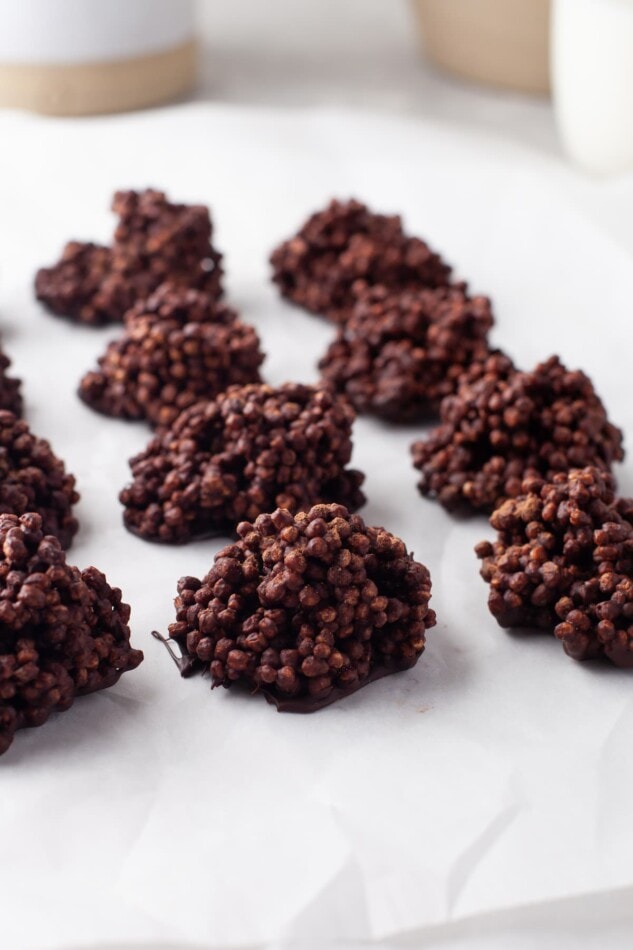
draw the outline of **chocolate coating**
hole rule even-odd
[[[399,291],[376,286],[366,289],[360,294],[349,318],[319,364],[323,377],[346,395],[360,413],[371,413],[395,422],[416,421],[436,410],[443,397],[454,392],[461,375],[474,360],[484,360],[489,352],[487,335],[493,323],[490,301],[485,297],[469,297],[462,288],[456,287],[416,291]]]
[[[535,477],[524,480],[520,496],[502,503],[489,520],[498,533],[495,543],[483,542],[476,547],[477,556],[482,560],[481,575],[490,586],[488,606],[502,627],[539,628],[553,632],[561,641],[567,654],[580,660],[603,656],[618,666],[633,667],[633,499],[615,499],[613,479],[609,474],[591,467],[556,474],[549,483]]]
[[[121,321],[129,308],[150,294],[162,283],[168,282],[174,286],[197,288],[216,300],[221,296],[222,255],[212,246],[212,225],[208,209],[200,205],[175,204],[168,201],[163,192],[148,189],[140,192],[124,191],[115,193],[111,209],[120,217],[111,247],[73,241],[67,244],[58,264],[38,270],[35,280],[36,296],[54,313],[88,325],[97,325]]]
[[[72,512],[72,506],[79,500],[74,477],[66,472],[64,463],[55,456],[48,442],[33,435],[27,423],[6,410],[0,410],[0,512],[21,515],[27,512],[36,512],[41,516],[44,533],[57,536],[63,548],[68,548],[78,529],[78,523]]]
[[[10,367],[11,363],[10,359],[0,349],[0,410],[8,410],[18,417],[22,416],[23,406],[23,402],[21,392],[21,380],[7,375],[6,371]]]
[[[130,298],[128,293],[123,292],[123,282],[117,277],[112,277],[112,253],[111,248],[94,244],[71,241],[65,245],[60,260],[51,267],[38,269],[35,279],[35,295],[53,313],[86,325],[99,326],[121,318]]]
[[[393,289],[417,289],[444,286],[449,283],[451,269],[423,240],[405,235],[400,217],[375,214],[357,200],[343,202],[332,200],[325,209],[312,215],[294,237],[278,246],[271,255],[273,279],[283,295],[306,309],[342,324],[349,318],[358,293],[367,286],[380,284]]]
[[[555,355],[529,372],[512,371],[510,362],[502,356],[495,356],[485,365],[475,366],[471,381],[467,378],[454,395],[446,397],[440,407],[441,424],[426,439],[414,443],[412,449],[415,467],[422,473],[419,488],[422,494],[438,499],[448,510],[463,509],[492,510],[506,498],[516,497],[520,493],[522,480],[531,475],[551,479],[555,473],[590,464],[609,471],[614,462],[623,458],[622,432],[608,421],[605,409],[589,378],[580,371],[569,371]]]
[[[238,523],[280,506],[293,512],[307,509],[319,502],[339,502],[354,510],[366,500],[359,488],[365,477],[358,471],[346,468],[352,453],[351,431],[355,413],[346,401],[324,389],[297,384],[287,384],[276,389],[266,385],[231,387],[213,400],[198,403],[183,412],[169,429],[153,439],[145,450],[130,461],[134,481],[120,493],[126,528],[146,539],[176,544],[220,533],[233,533]]]
[[[313,711],[383,675],[413,665],[424,650],[426,630],[435,624],[435,614],[428,606],[431,588],[429,571],[409,555],[403,542],[381,528],[371,528],[341,505],[318,505],[294,516],[284,508],[258,517],[254,524],[242,523],[238,528],[239,541],[221,550],[208,574],[201,580],[189,576],[179,580],[175,623],[169,627],[170,636],[199,667],[210,670],[213,686],[241,683],[256,691],[262,691],[284,711]]]
[[[41,517],[28,512],[20,517],[0,513],[0,755],[10,747],[17,728],[42,725],[53,711],[69,709],[75,697],[114,685],[122,673],[135,668],[143,659],[142,652],[131,648],[128,623],[130,608],[122,602],[120,589],[110,587],[104,575],[92,566],[83,571],[66,564],[65,556],[57,539],[43,534]]]
[[[259,367],[264,359],[255,330],[238,319],[236,312],[199,291],[176,288],[164,284],[147,300],[141,301],[126,315],[124,335],[109,344],[104,355],[98,360],[99,370],[89,372],[81,379],[79,397],[93,409],[106,415],[131,420],[145,420],[154,426],[168,427],[182,411],[201,399],[211,399],[232,384],[260,382]]]

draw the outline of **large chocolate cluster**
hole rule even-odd
[[[146,300],[140,301],[127,313],[124,332],[120,338],[111,342],[98,362],[99,368],[86,374],[80,383],[79,396],[92,408],[106,415],[132,420],[144,419],[154,426],[168,427],[182,411],[201,399],[212,398],[232,384],[260,382],[259,367],[264,359],[255,330],[238,319],[236,312],[202,292],[163,285]]]
[[[183,412],[170,429],[154,438],[130,463],[134,481],[121,492],[125,526],[145,539],[169,543],[179,543],[224,532],[233,533],[238,523],[281,506],[294,512],[324,501],[339,502],[353,511],[365,502],[360,487],[365,477],[358,471],[346,468],[352,453],[351,429],[355,414],[347,402],[326,389],[289,383],[276,389],[266,385],[233,386],[213,400],[198,403]]]
[[[130,307],[150,294],[162,283],[168,282],[173,286],[193,287],[204,291],[215,300],[221,295],[221,254],[212,246],[212,226],[208,208],[201,205],[174,204],[168,201],[164,193],[151,189],[115,192],[112,208],[119,218],[111,247],[73,241],[67,244],[58,264],[38,270],[35,281],[36,295],[52,312],[89,325],[119,322]]]
[[[254,691],[261,691],[282,710],[307,712],[322,707],[384,675],[414,666],[425,646],[425,631],[435,624],[435,615],[428,606],[431,588],[429,571],[409,555],[403,542],[381,528],[367,527],[361,518],[339,505],[318,505],[294,516],[284,508],[258,517],[255,523],[242,523],[238,528],[239,540],[221,551],[204,579],[185,577],[178,583],[177,621],[169,627],[171,638],[178,642],[194,666],[209,669],[214,687],[242,683]]]
[[[400,217],[375,214],[357,200],[342,202],[333,200],[325,209],[312,215],[295,236],[277,247],[272,254],[273,279],[283,295],[303,307],[339,323],[347,322],[359,292],[366,286],[379,284],[397,290],[444,286],[449,283],[451,269],[423,240],[405,235]]]
[[[440,409],[441,424],[424,440],[416,442],[412,448],[414,463],[421,473],[419,487],[422,494],[436,498],[449,510],[464,508],[492,511],[502,500],[519,495],[523,478],[533,474],[550,480],[554,474],[591,465],[607,470],[623,457],[622,432],[609,422],[605,409],[589,378],[581,372],[567,370],[557,357],[552,357],[529,372],[513,371],[509,359],[496,355],[487,364],[476,366],[471,379],[464,382],[455,394],[444,399]]]
[[[493,322],[490,301],[485,297],[469,297],[462,287],[415,291],[390,290],[382,286],[367,287],[360,295],[349,318],[319,364],[323,377],[347,396],[360,413],[372,413],[394,422],[415,421],[437,409],[443,397],[453,392],[461,375],[473,362],[485,359],[489,352],[487,336]]]
[[[494,543],[482,542],[475,550],[482,560],[481,575],[490,586],[489,608],[502,627],[540,628],[551,631],[560,639],[566,652],[576,660],[604,656],[618,666],[633,667],[633,500],[615,499],[612,476],[594,467],[556,474],[550,482],[530,477],[524,481],[521,496],[505,501],[489,519],[499,535]]]
[[[93,566],[83,571],[66,564],[65,556],[56,537],[44,535],[40,515],[29,513],[20,516],[0,514],[0,755],[9,748],[17,728],[42,725],[53,711],[69,709],[75,697],[114,685],[122,673],[135,668],[143,658],[143,653],[130,647],[129,607],[122,602],[120,590],[110,587],[104,575]]]
[[[0,512],[21,515],[27,512],[36,512],[41,516],[44,533],[57,536],[63,548],[68,548],[78,529],[78,523],[72,512],[72,506],[79,500],[74,477],[66,472],[63,462],[55,456],[48,442],[33,435],[25,421],[17,418],[12,412],[0,409]]]

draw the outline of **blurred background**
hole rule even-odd
[[[488,138],[491,148],[503,140],[552,163],[573,203],[633,253],[633,124],[633,0],[289,0],[88,0],[0,0],[0,107],[74,116],[152,107],[167,102],[202,101],[226,107],[275,107],[292,110],[336,109],[422,118]]]
[[[627,0],[300,0],[108,0],[0,0],[0,104],[56,114],[85,114],[125,110],[188,97],[222,103],[292,107],[339,106],[417,115],[503,134],[557,156],[563,149],[578,165],[594,173],[622,173],[633,168],[633,2]]]
[[[516,8],[516,0],[485,0],[442,0],[429,4],[397,0],[301,0],[272,0],[265,4],[245,0],[223,3],[202,0],[197,7],[201,49],[197,97],[225,102],[296,107],[337,106],[421,116],[507,134],[551,153],[560,149],[548,94],[526,95],[484,83],[470,82],[440,67],[430,54],[428,26],[437,42],[436,10],[446,9],[449,35],[453,24],[458,46],[464,30],[463,15],[484,8],[483,33],[490,32],[490,12],[503,7]],[[541,10],[538,20],[542,29],[540,57],[544,80],[541,88],[547,88],[546,64],[541,53],[545,48],[545,19]],[[523,0],[518,6],[543,8],[542,0]],[[493,15],[492,36],[500,35]],[[515,35],[510,16],[510,35]]]

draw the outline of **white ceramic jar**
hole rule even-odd
[[[70,115],[127,110],[156,103],[180,95],[192,85],[195,77],[195,54],[193,0],[0,0],[0,106],[26,108],[48,113]]]
[[[562,138],[570,157],[588,170],[599,173],[612,173],[633,169],[633,0],[554,0],[552,28],[552,74],[555,109]]]

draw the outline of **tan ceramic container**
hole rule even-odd
[[[549,92],[549,0],[412,0],[418,19],[424,47],[430,58],[439,66],[466,79],[512,88],[531,93],[545,94]]]
[[[191,88],[195,80],[196,64],[192,0],[0,0],[0,107],[20,108],[56,115],[76,115],[123,111],[156,104],[180,96]]]

